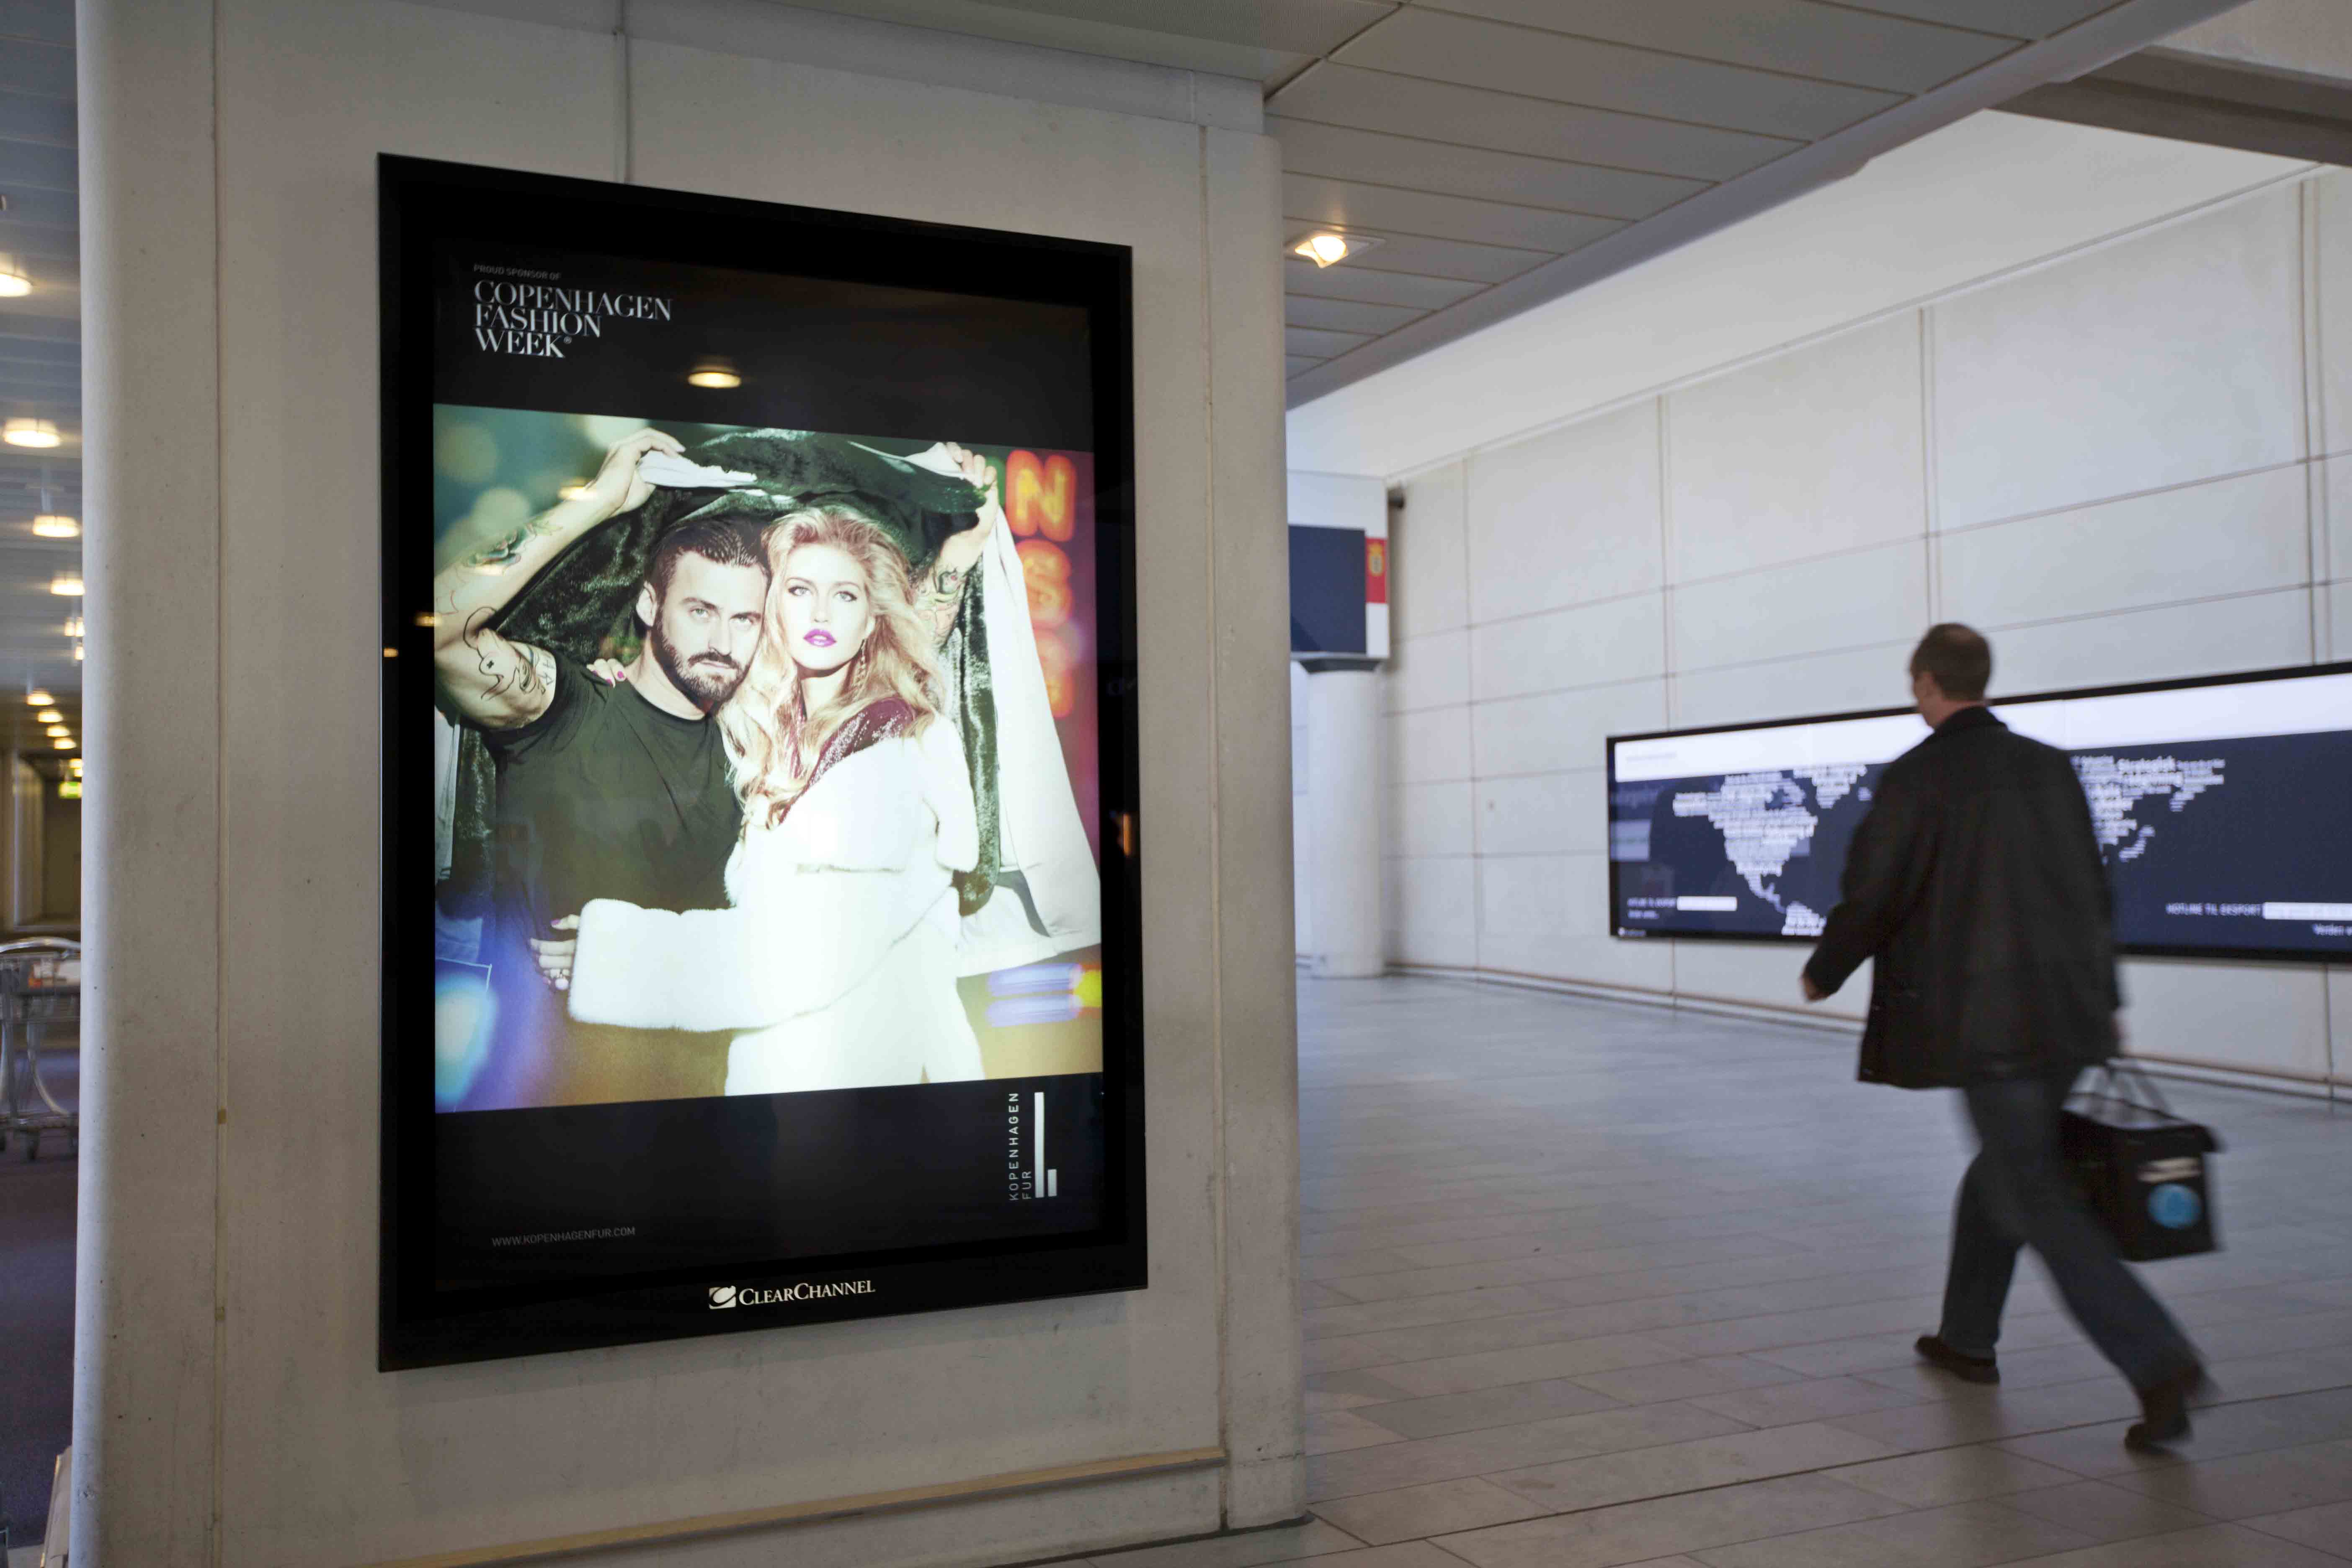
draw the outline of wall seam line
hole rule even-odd
[[[1210,951],[1210,1025],[1213,1114],[1213,1202],[1219,1385],[1218,1441],[1227,1457],[1219,1479],[1219,1524],[1229,1525],[1233,1508],[1233,1384],[1228,1209],[1230,1199],[1227,1147],[1226,1042],[1223,1005],[1223,911],[1222,904],[1222,750],[1218,720],[1219,682],[1217,594],[1216,383],[1213,300],[1214,252],[1209,179],[1208,126],[1196,126],[1198,220],[1200,226],[1200,350],[1203,392],[1203,488],[1208,650],[1207,722]]]
[[[227,796],[226,765],[227,674],[222,629],[226,620],[226,551],[227,462],[220,384],[226,351],[223,336],[226,214],[222,171],[221,69],[226,27],[218,2],[211,5],[211,110],[214,299],[213,435],[215,454],[213,583],[215,615],[211,630],[214,664],[214,797],[212,803],[212,961],[214,991],[214,1079],[216,1113],[213,1134],[213,1291],[210,1500],[206,1556],[215,1568],[225,1564],[226,1344],[227,1268],[226,1181],[228,1088],[226,1054],[226,980],[221,935],[225,879],[223,804]]]

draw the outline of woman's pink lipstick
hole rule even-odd
[[[814,628],[804,634],[803,640],[812,646],[823,647],[829,647],[835,645],[835,640],[831,634],[820,628]]]

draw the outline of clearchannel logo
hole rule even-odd
[[[849,1296],[875,1294],[874,1283],[870,1279],[822,1284],[803,1281],[789,1286],[767,1288],[723,1286],[708,1289],[709,1305],[712,1310],[739,1307],[789,1304]]]

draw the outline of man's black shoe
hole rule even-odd
[[[1995,1358],[1969,1356],[1955,1350],[1936,1335],[1921,1336],[1916,1342],[1916,1349],[1922,1358],[1966,1382],[1981,1384],[1998,1384],[2000,1379]]]
[[[2185,1371],[2137,1393],[2143,1407],[2143,1420],[2128,1428],[2124,1437],[2126,1448],[2143,1451],[2160,1451],[2168,1445],[2188,1436],[2190,1429],[2186,1402],[2207,1387],[2207,1378],[2202,1367],[2193,1364]]]

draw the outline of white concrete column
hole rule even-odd
[[[1335,977],[1364,977],[1381,974],[1385,965],[1383,929],[1381,687],[1377,668],[1366,666],[1311,668],[1308,678],[1308,892],[1315,973]]]
[[[74,1568],[199,1568],[215,1562],[219,1040],[219,447],[213,8],[205,0],[80,0],[78,10],[86,533],[84,988],[71,1542]]]

